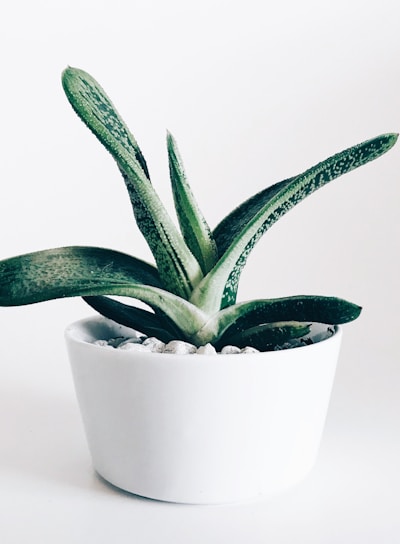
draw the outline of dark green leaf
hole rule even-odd
[[[213,232],[213,235],[217,245],[219,257],[222,257],[233,241],[239,234],[245,230],[248,224],[259,212],[263,208],[269,203],[274,196],[291,182],[294,178],[284,180],[264,189],[251,197],[236,208],[217,225]]]
[[[143,309],[128,305],[104,296],[91,296],[82,298],[95,310],[104,316],[120,324],[131,328],[148,336],[154,336],[163,342],[167,342],[171,340],[180,339],[181,332],[167,319]]]
[[[0,261],[0,304],[4,306],[29,304],[57,298],[80,295],[118,286],[129,286],[133,284],[145,284],[161,288],[161,282],[156,268],[140,260],[130,256],[113,250],[94,247],[73,246],[62,248],[58,248],[31,253]]]
[[[246,205],[240,209],[237,215],[233,214],[217,231],[217,241],[222,244],[222,250],[226,244],[222,235],[227,232],[232,221],[232,229],[235,233],[237,227],[236,222],[238,218],[241,228],[233,240],[229,238],[230,244],[214,268],[198,285],[190,300],[195,304],[210,313],[216,310],[216,304],[223,308],[235,303],[239,279],[242,270],[253,247],[260,238],[276,221],[297,204],[318,189],[340,176],[379,157],[390,149],[397,140],[397,134],[385,134],[372,139],[341,152],[320,163],[298,176],[271,189],[271,194],[266,194],[264,205],[260,208],[254,204],[254,198],[248,200]],[[246,222],[242,221],[246,215],[246,207],[249,212],[255,211],[255,215]]]
[[[154,310],[160,311],[175,323],[185,337],[189,337],[202,327],[207,318],[201,311],[183,299],[159,287],[160,283],[157,270],[150,265],[132,257],[115,251],[98,248],[78,246],[41,251],[12,258],[0,262],[0,306],[13,306],[30,304],[60,298],[77,296],[114,295],[135,298],[147,304]]]
[[[236,304],[222,310],[212,317],[198,334],[198,337],[202,336],[202,340],[212,342],[211,335],[215,338],[228,337],[235,337],[241,334],[247,329],[261,325],[282,322],[295,321],[305,323],[313,323],[340,324],[349,322],[357,318],[361,311],[360,307],[350,302],[335,297],[319,296],[294,296],[276,299],[256,300]]]
[[[203,273],[207,273],[215,264],[217,256],[216,244],[212,236],[211,231],[205,219],[200,210],[189,185],[187,181],[182,161],[175,141],[172,135],[168,132],[167,139],[170,175],[175,205],[181,230],[187,245],[195,256],[202,267]]]
[[[242,348],[250,346],[261,351],[267,351],[273,349],[277,346],[288,342],[291,340],[299,338],[309,333],[310,329],[310,324],[294,322],[283,322],[279,323],[269,323],[257,325],[244,330],[233,335],[226,334],[217,342],[217,349],[221,348],[225,345],[234,345]]]
[[[88,74],[81,70],[69,67],[63,73],[62,81],[65,92],[74,110],[111,154],[116,161],[123,175],[131,200],[138,226],[145,238],[153,254],[164,285],[170,291],[183,297],[188,298],[194,286],[200,281],[202,274],[198,263],[187,247],[168,214],[148,178],[148,172],[141,152],[134,138],[101,86]]]

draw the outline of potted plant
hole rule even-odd
[[[171,219],[153,187],[144,156],[134,138],[100,85],[86,72],[69,66],[62,74],[63,88],[74,110],[113,156],[125,182],[137,223],[154,256],[155,265],[111,249],[78,246],[50,249],[0,261],[0,304],[5,306],[30,304],[63,297],[80,296],[102,316],[82,320],[67,327],[66,338],[78,398],[95,469],[109,482],[133,493],[161,500],[195,503],[229,502],[274,493],[301,480],[314,465],[324,424],[342,333],[340,325],[356,319],[362,308],[337,297],[304,296],[236,302],[240,274],[255,243],[287,211],[328,182],[382,155],[396,143],[397,134],[385,134],[340,152],[299,175],[272,185],[246,200],[211,230],[199,209],[187,181],[177,145],[171,134],[167,135],[170,176],[180,231]],[[126,297],[143,302],[148,309],[137,307],[109,296]]]

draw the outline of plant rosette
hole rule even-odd
[[[327,340],[297,348],[249,354],[179,355],[108,348],[96,345],[95,341],[130,335],[132,331],[105,318],[93,317],[73,323],[66,331],[66,340],[78,400],[94,468],[106,481],[126,491],[149,498],[179,503],[206,504],[227,503],[272,496],[302,481],[312,468],[316,460],[330,398],[342,335],[341,327]]]
[[[80,246],[58,247],[0,260],[0,306],[18,306],[67,297],[81,297],[103,317],[69,326],[66,336],[78,397],[96,470],[114,485],[144,496],[178,502],[205,503],[229,502],[277,492],[302,479],[313,465],[320,440],[332,384],[341,335],[341,326],[359,317],[361,306],[334,296],[304,295],[237,302],[237,292],[242,271],[256,243],[281,217],[306,198],[335,179],[382,156],[396,144],[398,134],[386,133],[341,151],[300,174],[268,186],[247,199],[211,229],[200,210],[189,185],[175,139],[167,133],[169,173],[178,226],[170,216],[153,186],[147,164],[136,140],[100,84],[86,71],[69,67],[62,74],[62,85],[72,108],[113,157],[127,189],[137,226],[149,245],[154,263],[109,248]],[[203,351],[211,344],[217,352],[227,345],[256,348],[261,353],[182,355],[117,349],[96,345],[121,334],[130,337],[133,330],[166,343],[177,341],[188,343]],[[322,341],[313,332],[316,323],[336,333]],[[145,308],[134,306],[138,300]]]

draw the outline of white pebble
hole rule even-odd
[[[154,337],[149,337],[144,340],[143,343],[144,346],[149,347],[150,351],[156,353],[161,353],[164,351],[165,347],[165,343],[158,339]]]
[[[94,345],[113,349],[116,348],[126,350],[145,352],[176,354],[188,354],[211,355],[217,354],[215,347],[209,343],[197,348],[193,345],[185,341],[175,340],[171,341],[166,344],[157,338],[141,336],[137,336],[112,338],[108,340],[101,339],[93,341]],[[258,349],[248,346],[241,349],[233,344],[222,347],[221,354],[234,354],[245,353],[243,354],[259,353]],[[294,347],[294,345],[284,345],[282,346],[276,346],[275,349],[285,349],[289,347]],[[303,344],[297,341],[299,345]]]
[[[246,346],[240,350],[240,353],[247,354],[256,353],[260,353],[258,352],[260,351],[255,348],[248,346]]]
[[[184,354],[188,354],[195,353],[197,348],[193,345],[187,342],[176,340],[175,340],[168,342],[165,347],[163,353]]]
[[[221,351],[221,354],[237,354],[241,351],[239,347],[231,345],[226,345],[228,346],[224,346]]]
[[[144,346],[144,345],[140,343],[131,342],[127,342],[122,344],[117,348],[121,350],[126,350],[140,352],[150,352],[151,350],[149,346]]]
[[[137,337],[128,337],[130,338],[126,338],[119,342],[115,347],[119,348],[120,349],[124,348],[125,346],[133,344],[134,345],[142,345],[142,339]]]
[[[199,346],[201,347],[197,348],[197,354],[206,355],[214,355],[217,353],[215,347],[209,343],[205,344],[207,345]]]

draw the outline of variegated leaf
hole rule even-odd
[[[283,181],[278,191],[271,189],[271,195],[266,194],[265,203],[261,208],[254,204],[256,199],[249,199],[238,215],[234,215],[220,228],[220,232],[226,232],[232,221],[232,230],[236,234],[213,270],[202,280],[193,293],[190,299],[193,303],[210,313],[235,303],[239,279],[242,270],[252,249],[263,234],[280,218],[293,207],[315,191],[340,176],[379,157],[390,149],[395,143],[397,139],[397,134],[385,134],[357,145],[339,153],[313,167],[302,174],[291,179],[288,183]],[[238,216],[242,228],[237,232],[236,220]],[[256,211],[253,217],[247,217],[246,211]],[[249,220],[243,222],[244,217]]]
[[[185,336],[189,337],[205,324],[207,318],[203,312],[182,298],[160,288],[160,282],[157,269],[133,257],[112,250],[90,247],[73,246],[41,251],[7,259],[0,262],[0,306],[15,306],[35,303],[60,298],[79,296],[108,295],[124,296],[137,299],[147,304],[153,309],[159,311],[172,320]]]
[[[224,309],[214,315],[196,335],[197,342],[211,342],[222,337],[235,337],[247,329],[265,324],[288,321],[295,321],[305,323],[313,323],[340,324],[350,322],[359,316],[361,309],[358,305],[335,297],[319,296],[294,296],[275,299],[255,300],[235,304]]]
[[[232,335],[227,334],[222,336],[218,341],[216,345],[217,349],[219,349],[226,345],[232,344],[241,348],[248,346],[255,348],[260,351],[268,351],[288,342],[294,339],[301,338],[310,332],[310,324],[291,321],[286,322],[269,323],[257,325],[243,330]]]
[[[168,214],[148,178],[147,167],[137,143],[105,92],[95,79],[82,70],[69,67],[63,73],[62,81],[64,90],[74,110],[111,154],[124,174],[124,179],[130,196],[138,226],[147,241],[156,261],[164,286],[170,291],[187,299],[193,288],[200,280],[202,276],[200,266],[187,247]]]
[[[209,227],[204,217],[201,212],[187,181],[182,161],[177,146],[176,142],[172,135],[168,132],[167,137],[167,144],[168,150],[170,175],[175,205],[176,210],[182,234],[189,248],[197,259],[201,266],[203,273],[207,273],[215,264],[217,257],[217,252],[216,245]]]

